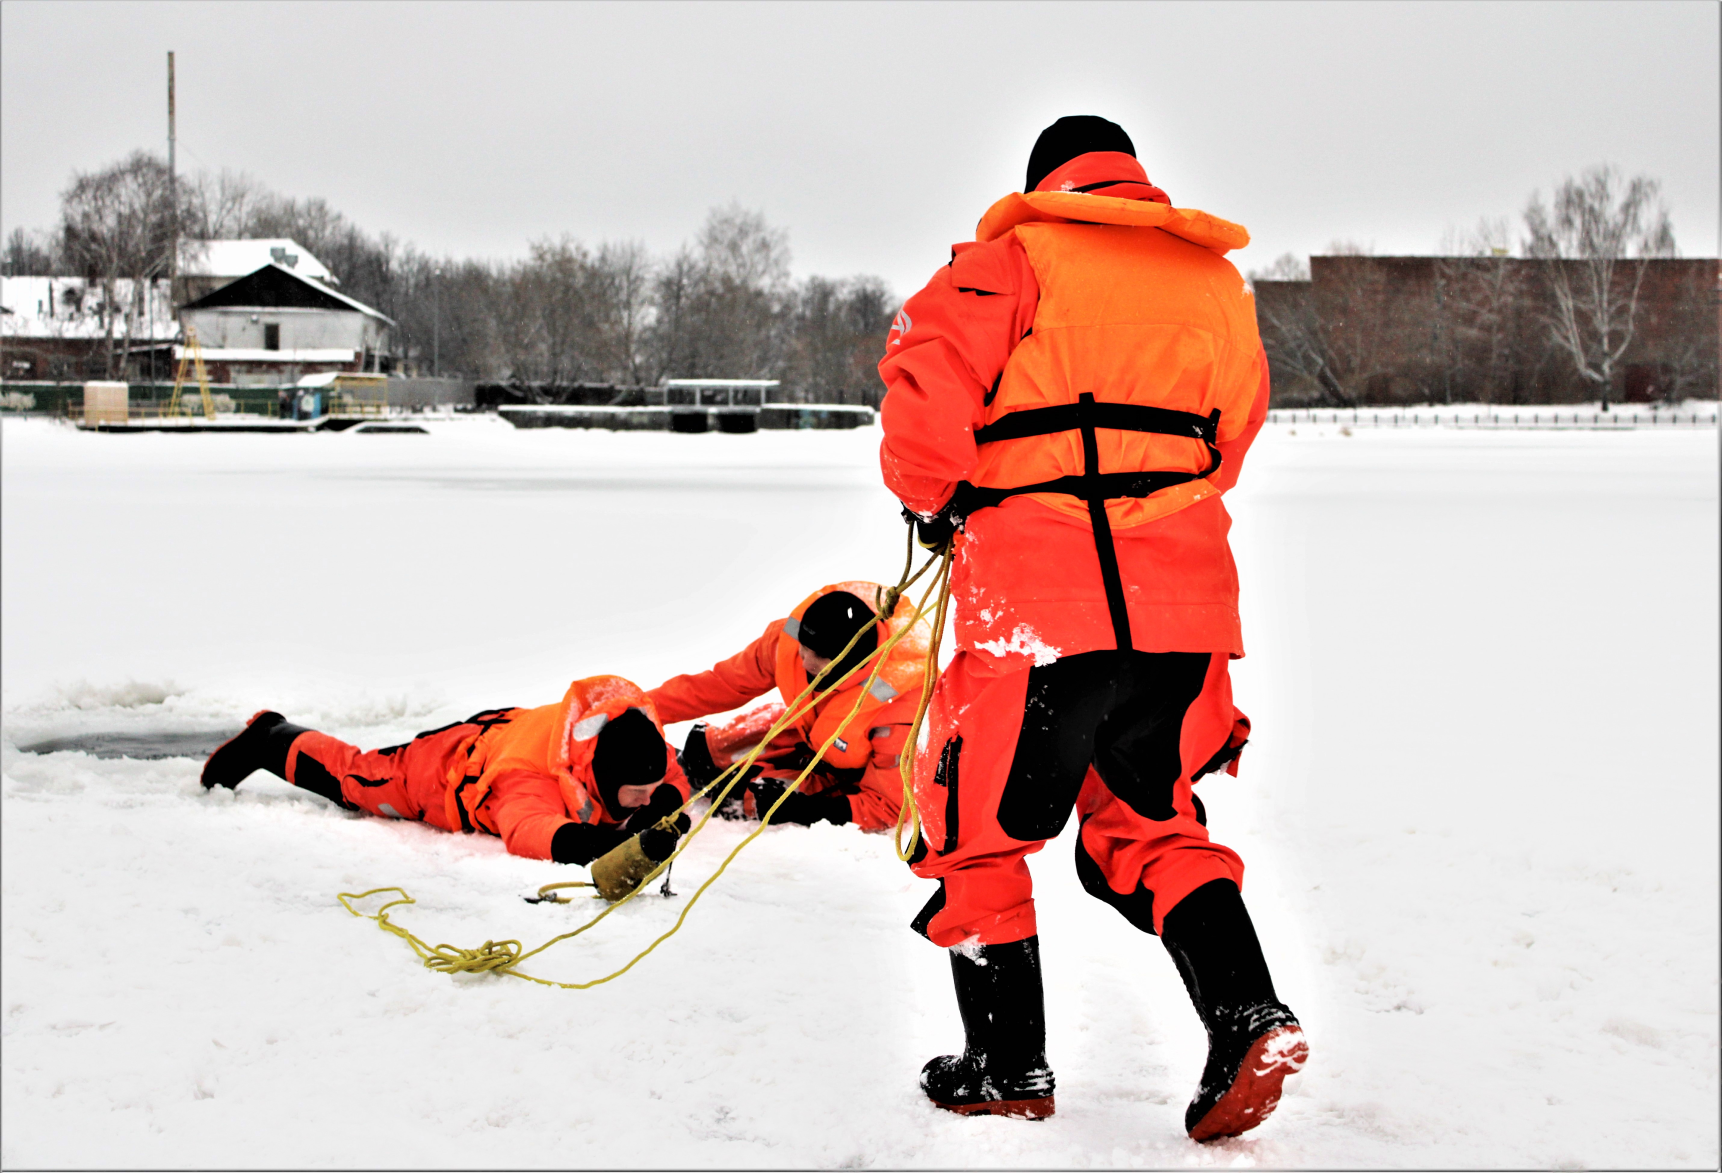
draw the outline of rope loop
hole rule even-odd
[[[441,943],[430,950],[431,955],[423,960],[425,968],[451,975],[462,973],[486,973],[510,968],[519,960],[523,948],[519,940],[487,941],[476,949],[465,949]]]

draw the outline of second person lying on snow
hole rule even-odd
[[[822,819],[872,832],[895,828],[903,794],[898,761],[915,714],[931,632],[926,618],[915,623],[915,604],[905,595],[885,621],[862,633],[854,648],[819,683],[822,690],[837,684],[767,744],[742,787],[733,788],[726,810],[751,816],[770,807],[829,741],[822,758],[800,789],[780,805],[771,821],[810,825]],[[786,618],[774,619],[746,649],[702,672],[674,677],[647,693],[665,724],[727,713],[776,689],[779,699],[719,725],[695,725],[679,758],[694,788],[704,786],[731,764],[747,755],[810,683],[873,618],[887,589],[874,582],[852,581],[825,586],[803,600]],[[869,685],[878,650],[913,621],[914,626],[892,647]]]
[[[651,702],[634,683],[618,676],[594,676],[573,682],[560,702],[532,708],[498,708],[416,736],[406,743],[366,752],[327,734],[288,723],[280,713],[266,710],[253,716],[244,731],[215,750],[203,768],[202,785],[232,789],[257,770],[266,771],[352,811],[421,822],[446,831],[498,835],[512,855],[592,866],[594,880],[605,897],[616,900],[669,855],[689,823],[686,814],[668,822],[690,793]]]

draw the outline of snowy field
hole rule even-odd
[[[945,956],[905,927],[931,890],[895,862],[888,840],[828,826],[774,829],[741,856],[676,937],[624,978],[586,993],[424,971],[402,942],[341,911],[334,893],[398,883],[420,900],[398,918],[430,941],[539,940],[576,925],[594,906],[527,906],[518,896],[581,871],[507,857],[498,841],[355,817],[273,780],[206,797],[192,757],[135,761],[19,748],[94,734],[216,736],[264,705],[363,744],[389,743],[489,706],[552,702],[574,676],[616,671],[647,685],[731,653],[820,583],[898,573],[903,530],[874,465],[877,431],[701,436],[516,430],[486,419],[432,425],[433,435],[110,436],[10,418],[3,425],[3,1164],[7,1166],[438,1167],[1165,1166],[1714,1167],[1718,1160],[1718,463],[1715,431],[1503,432],[1272,427],[1262,435],[1232,501],[1250,655],[1234,671],[1257,734],[1239,776],[1202,783],[1213,830],[1248,861],[1246,892],[1283,997],[1304,1019],[1313,1055],[1270,1124],[1245,1138],[1201,1148],[1180,1127],[1205,1054],[1201,1029],[1162,947],[1079,890],[1068,835],[1035,858],[1059,1114],[1044,1124],[951,1116],[928,1107],[914,1084],[924,1059],[961,1044]],[[676,898],[647,897],[527,968],[566,981],[606,974],[664,929],[742,830],[723,823],[698,840],[675,874]]]

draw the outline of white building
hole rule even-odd
[[[179,327],[167,281],[135,282],[130,279],[117,279],[110,290],[80,277],[0,277],[0,377],[23,380],[103,378],[109,351],[119,355],[122,375],[128,369],[159,367],[167,361],[166,348],[178,339]]]
[[[0,287],[0,376],[16,380],[105,378],[111,373],[132,381],[171,378],[176,361],[185,355],[183,326],[195,329],[211,381],[241,385],[280,385],[322,372],[388,372],[392,319],[338,290],[338,281],[323,263],[291,239],[186,241],[181,246],[177,305],[166,279],[146,283],[117,280],[111,290],[76,277],[6,277]]]
[[[389,342],[393,321],[378,311],[334,289],[322,281],[272,261],[253,272],[213,290],[180,308],[181,323],[195,332],[212,380],[243,385],[276,385],[296,382],[303,375],[332,371],[383,372],[390,368]],[[175,347],[176,358],[184,347]]]

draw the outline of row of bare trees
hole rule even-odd
[[[1535,193],[1525,210],[1517,257],[1507,220],[1484,220],[1468,231],[1449,233],[1435,259],[1357,258],[1369,250],[1341,241],[1311,265],[1291,254],[1250,275],[1257,288],[1261,332],[1279,383],[1303,400],[1345,407],[1390,400],[1516,402],[1555,395],[1608,400],[1619,392],[1621,367],[1646,325],[1646,282],[1653,262],[1677,256],[1672,224],[1655,181],[1603,166],[1562,182],[1548,203]],[[1676,341],[1661,346],[1656,393],[1667,400],[1715,392],[1714,331],[1705,332],[1703,314],[1692,313],[1675,326]],[[1713,302],[1714,266],[1691,265],[1674,296],[1662,289],[1662,306],[1703,307]]]
[[[529,390],[587,382],[645,385],[676,377],[779,378],[785,394],[805,401],[877,404],[882,389],[874,371],[895,306],[884,282],[872,277],[791,279],[787,234],[756,212],[734,205],[712,210],[694,241],[667,257],[655,257],[637,241],[590,246],[567,237],[533,242],[524,258],[508,262],[432,257],[385,234],[365,233],[322,200],[285,198],[244,175],[181,177],[175,209],[162,160],[141,151],[107,168],[76,177],[62,195],[61,221],[49,235],[13,231],[3,250],[6,274],[81,276],[112,291],[168,275],[175,225],[184,240],[291,237],[330,268],[343,291],[395,319],[394,351],[410,372],[512,382]],[[110,297],[115,308],[108,346],[110,372],[123,360],[136,314]]]
[[[61,196],[61,221],[52,235],[44,240],[17,228],[6,242],[3,271],[8,275],[80,276],[88,279],[88,286],[70,295],[74,310],[95,319],[100,333],[100,363],[110,376],[120,370],[148,311],[146,300],[158,281],[168,276],[174,236],[170,177],[166,165],[141,151],[114,166],[87,174],[78,174]]]

